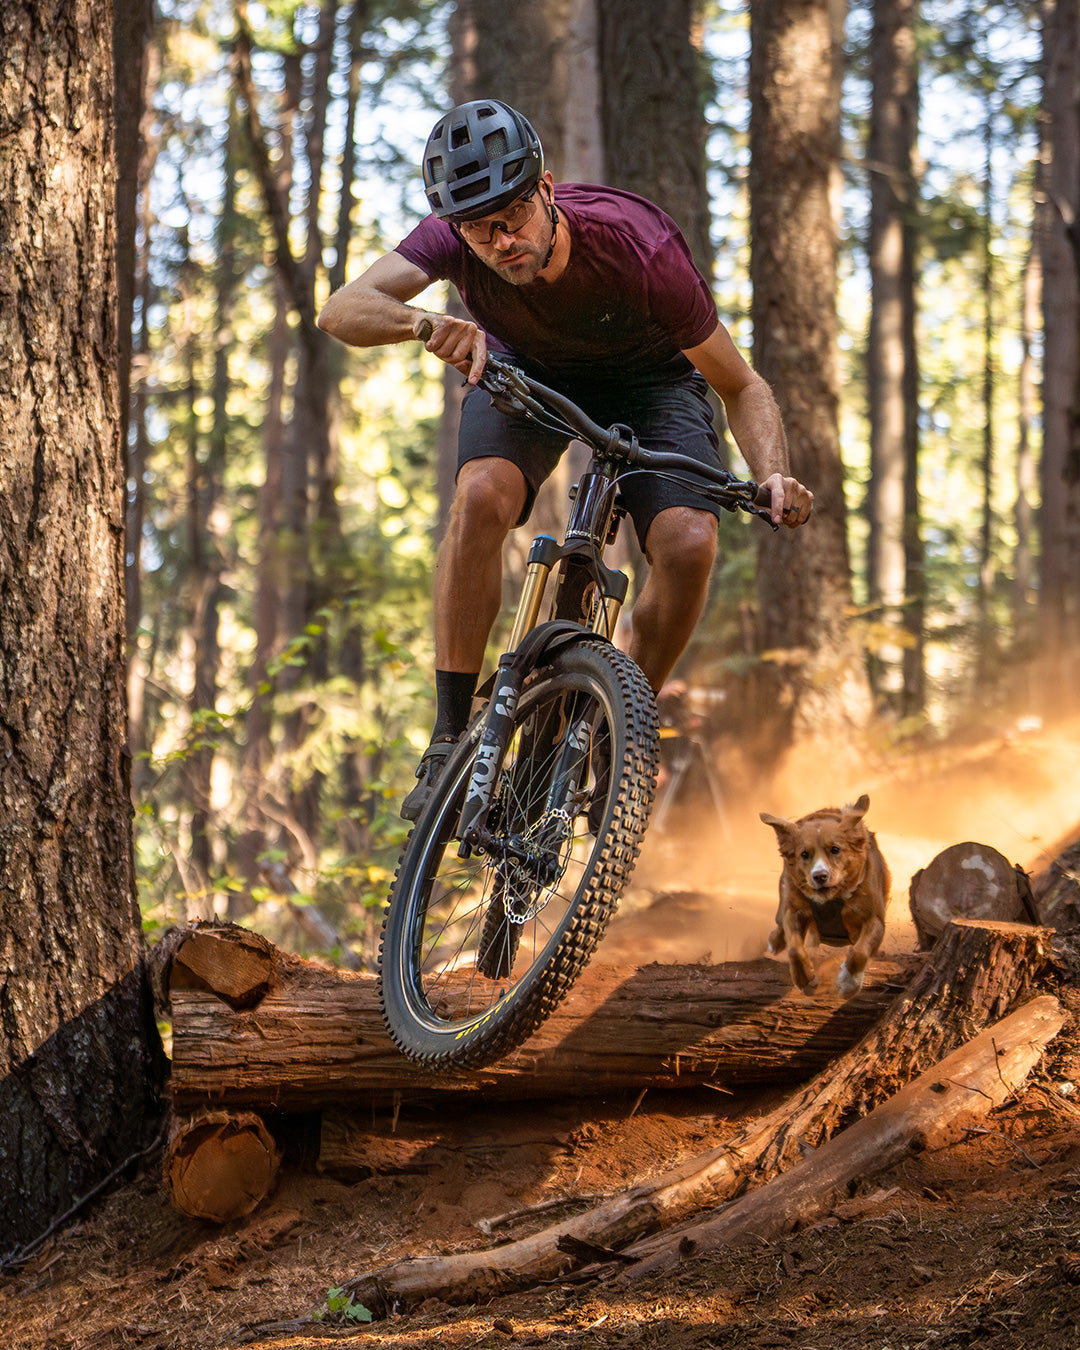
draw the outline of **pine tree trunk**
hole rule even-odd
[[[705,148],[706,63],[701,49],[700,0],[676,0],[660,6],[641,5],[640,0],[598,0],[598,32],[603,100],[604,153],[609,183],[654,201],[675,219],[690,245],[697,266],[707,278],[713,274],[713,261]]]
[[[872,48],[873,92],[868,156],[870,165],[870,229],[871,311],[867,358],[871,441],[871,469],[867,500],[868,525],[867,568],[869,598],[884,622],[896,631],[909,626],[905,619],[908,455],[917,436],[917,407],[909,403],[908,390],[913,381],[909,366],[917,358],[908,338],[913,329],[914,283],[912,244],[915,191],[912,162],[917,112],[915,30],[916,0],[875,3]],[[902,647],[892,639],[873,654],[870,668],[876,696],[886,696],[898,711],[904,706],[907,684]],[[911,543],[918,542],[918,521],[914,519]]]
[[[1043,277],[1044,350],[1042,495],[1039,620],[1047,663],[1046,679],[1047,697],[1051,709],[1074,708],[1080,696],[1080,477],[1080,111],[1080,0],[1043,0],[1044,91],[1042,112],[1046,127],[1043,201],[1040,206]]]
[[[0,524],[0,965],[0,1144],[4,1181],[0,1194],[0,1256],[36,1237],[78,1198],[151,1141],[157,1127],[155,1039],[133,883],[128,765],[125,755],[124,470],[119,436],[114,215],[111,7],[78,0],[61,7],[15,0],[0,11],[0,239]]]
[[[759,644],[775,655],[761,674],[760,700],[773,741],[764,752],[779,753],[794,732],[849,744],[869,714],[868,690],[860,656],[846,627],[851,593],[838,421],[839,388],[835,291],[837,244],[835,198],[839,188],[839,124],[843,4],[838,0],[762,0],[751,7],[750,120],[751,265],[755,368],[772,386],[785,420],[794,474],[816,494],[813,520],[805,529],[761,538],[758,561]]]

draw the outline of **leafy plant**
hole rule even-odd
[[[373,1314],[363,1305],[355,1302],[351,1294],[347,1294],[343,1287],[329,1287],[326,1297],[326,1306],[316,1311],[313,1315],[314,1321],[336,1321],[343,1325],[372,1322]]]

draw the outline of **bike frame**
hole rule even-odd
[[[645,450],[624,427],[601,428],[568,398],[531,379],[505,361],[490,355],[481,382],[501,412],[526,418],[584,442],[594,454],[570,494],[572,505],[562,545],[545,533],[534,538],[507,648],[501,656],[479,732],[480,742],[458,824],[459,856],[467,857],[496,843],[486,828],[498,771],[508,749],[516,707],[527,674],[547,650],[592,634],[611,640],[629,586],[626,574],[605,564],[604,551],[615,540],[624,513],[617,500],[617,478],[625,466],[693,474],[729,510],[742,509],[768,518],[758,486],[684,456]],[[573,729],[563,742],[548,805],[558,810],[570,802],[587,768],[588,731]],[[551,572],[558,573],[550,620],[539,622]],[[498,840],[499,848],[514,851],[513,841]]]

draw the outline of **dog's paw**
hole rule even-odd
[[[773,930],[768,939],[766,951],[771,955],[778,955],[785,949],[786,943],[782,927],[778,927]]]
[[[817,991],[819,984],[817,972],[809,968],[798,966],[792,963],[790,969],[791,976],[793,985],[809,997]]]
[[[836,987],[843,998],[850,998],[862,988],[864,976],[862,971],[857,976],[852,974],[845,963],[838,972],[836,980]]]

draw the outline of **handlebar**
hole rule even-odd
[[[509,362],[490,352],[478,385],[490,394],[496,407],[507,415],[526,418],[548,428],[583,441],[598,458],[623,462],[645,470],[689,473],[709,484],[696,489],[729,511],[741,510],[764,519],[775,529],[771,519],[771,491],[750,480],[740,480],[727,471],[677,453],[651,450],[641,446],[632,431],[617,424],[604,429],[568,397],[530,377]],[[417,339],[426,343],[435,331],[432,321],[425,318],[418,328]]]
[[[549,428],[575,437],[590,447],[598,458],[624,462],[640,469],[689,473],[709,484],[697,489],[729,510],[741,510],[764,517],[770,524],[771,491],[750,480],[740,480],[726,470],[677,453],[652,450],[641,446],[632,431],[617,424],[605,429],[595,422],[572,400],[525,374],[514,365],[490,353],[478,385],[491,395],[496,406],[507,415],[525,417]]]

